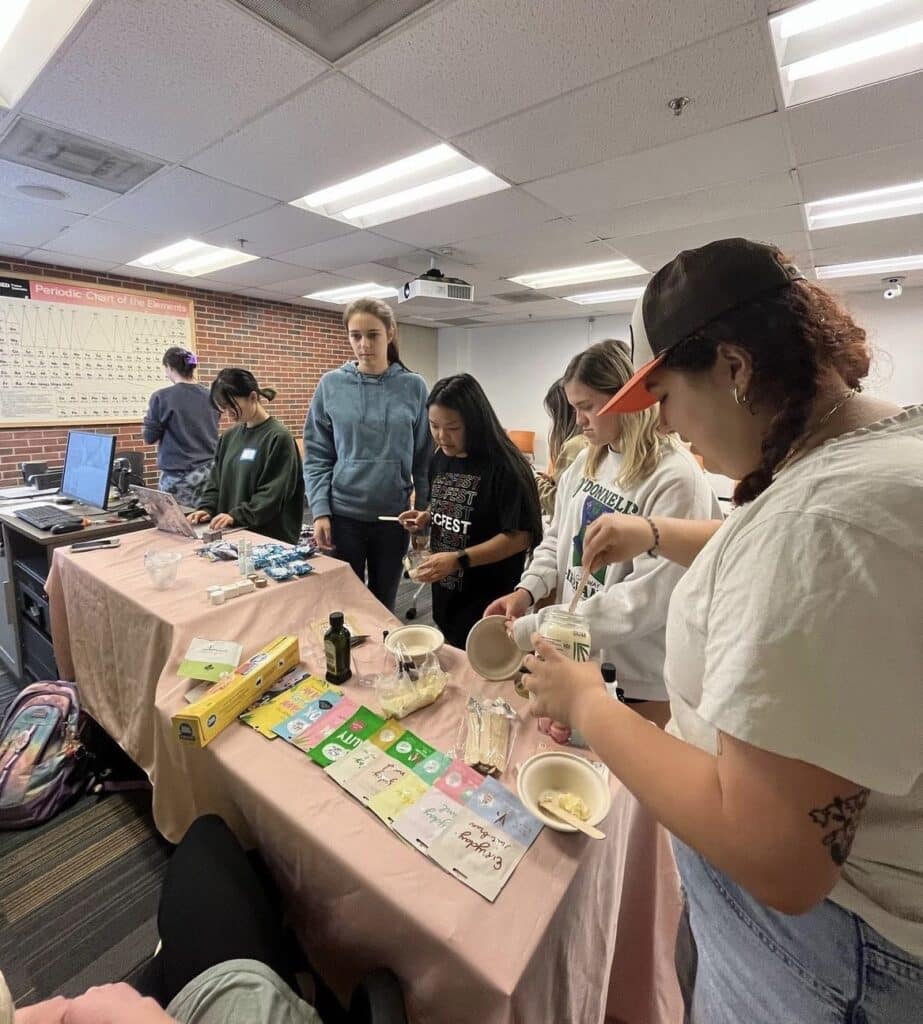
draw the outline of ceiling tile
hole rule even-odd
[[[331,74],[186,163],[205,172],[287,202],[435,144],[437,139],[342,76]]]
[[[397,286],[404,283],[408,279],[408,275],[398,269],[374,262],[366,262],[344,267],[338,269],[338,273],[352,282],[373,282],[379,284]]]
[[[88,257],[55,252],[47,249],[36,248],[29,252],[29,260],[75,269],[102,272],[107,272],[113,269],[114,264],[112,260],[95,259]]]
[[[44,247],[58,252],[104,260],[109,260],[113,263],[126,264],[177,239],[172,239],[161,234],[155,234],[132,225],[122,225],[96,218],[85,218],[62,232]]]
[[[512,232],[504,232],[469,240],[458,247],[458,258],[477,267],[495,272],[499,276],[506,277],[571,265],[615,259],[613,247],[600,242],[592,233],[563,219],[559,219]]]
[[[631,237],[693,225],[725,220],[757,212],[798,204],[800,200],[798,189],[790,173],[783,173],[746,182],[737,182],[624,207],[606,212],[581,214],[575,218],[576,222],[605,238]]]
[[[841,226],[809,233],[816,264],[828,264],[917,254],[923,251],[923,214],[881,221]]]
[[[646,0],[580,0],[543,0],[538,10],[532,0],[462,0],[436,8],[429,17],[415,19],[404,29],[340,65],[351,77],[446,138],[459,134],[741,24],[756,17],[754,3],[737,0],[686,0],[682,3],[651,3]]]
[[[120,198],[106,210],[105,220],[143,227],[156,224],[159,232],[179,240],[186,237],[199,237],[210,228],[232,221],[274,205],[274,200],[181,167],[176,167],[160,173],[125,196]]]
[[[787,147],[783,116],[770,114],[652,148],[535,181],[522,188],[567,215],[632,205],[654,199],[682,194],[728,182],[751,180],[762,175],[789,170],[792,163]]]
[[[349,234],[312,245],[284,252],[281,257],[287,262],[319,270],[334,270],[361,262],[373,262],[389,257],[396,257],[413,251],[413,247],[378,235],[369,231],[355,231]]]
[[[514,182],[525,182],[663,144],[776,110],[769,56],[759,27],[749,25],[645,64],[458,139],[459,148],[492,171]],[[670,97],[687,95],[692,101],[680,117],[673,116],[667,105]]]
[[[791,108],[788,113],[794,151],[799,165],[891,146],[923,138],[923,118],[919,115],[923,101],[923,72]]]
[[[83,219],[80,215],[60,209],[50,204],[19,198],[0,197],[0,245],[7,243],[32,248],[41,246],[58,235],[70,225],[76,224]]]
[[[245,249],[260,256],[275,256],[290,250],[318,243],[350,233],[353,229],[341,222],[312,213],[286,203],[279,203],[271,208],[249,217],[224,224],[219,228],[204,235],[203,240],[222,246],[236,246],[240,238],[246,239]]]
[[[25,101],[24,109],[37,117],[169,160],[178,161],[289,95],[326,69],[324,63],[258,19],[226,0],[146,0],[103,4],[58,61],[47,69]]]
[[[538,223],[558,216],[558,212],[518,188],[512,188],[482,197],[382,225],[377,229],[380,234],[423,248],[432,248],[504,229],[516,230],[523,225]]]
[[[820,161],[799,166],[798,173],[805,200],[816,200],[923,179],[923,137],[919,140],[883,149],[874,150],[829,160]]]
[[[806,252],[810,249],[807,233],[804,229],[802,208],[791,206],[770,211],[704,224],[693,225],[631,237],[620,237],[611,241],[627,256],[637,261],[653,273],[680,251],[701,246],[713,240],[729,237],[743,237],[775,244],[791,255]]]
[[[271,259],[259,259],[227,268],[223,270],[196,278],[197,282],[209,280],[249,287],[259,287],[290,278],[298,272],[298,267]]]
[[[67,194],[64,200],[43,201],[43,205],[75,213],[84,214],[95,213],[118,198],[116,193],[43,171],[8,161],[0,160],[0,196],[7,196],[20,199],[26,198],[15,187],[19,185],[32,185],[59,189]]]
[[[348,286],[354,282],[346,277],[320,272],[313,272],[308,274],[265,285],[261,290],[268,294],[283,295],[294,297],[299,297],[310,293]]]

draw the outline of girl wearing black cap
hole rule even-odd
[[[575,725],[626,786],[672,832],[686,899],[676,958],[691,1020],[712,1024],[916,1020],[923,1000],[923,702],[921,687],[923,600],[923,407],[902,408],[860,393],[871,360],[864,332],[825,290],[807,281],[772,247],[729,238],[679,255],[650,281],[632,320],[638,373],[609,406],[614,413],[658,403],[665,424],[689,440],[710,469],[738,480],[735,511],[722,526],[605,516],[587,536],[583,555],[590,566],[647,549],[692,565],[670,600],[665,677],[674,715],[666,733],[650,729],[606,695],[596,669],[567,662],[542,640],[528,663],[534,713],[554,716]]]
[[[142,428],[143,439],[146,444],[158,444],[157,464],[160,470],[160,489],[174,495],[180,504],[194,507],[209,475],[218,441],[218,413],[212,405],[207,389],[195,380],[197,357],[192,351],[176,346],[167,349],[163,357],[166,377],[173,386],[156,391],[151,397]]]

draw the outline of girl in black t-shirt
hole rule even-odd
[[[438,450],[430,465],[430,507],[428,511],[406,510],[399,519],[411,534],[430,528],[430,556],[417,568],[415,579],[432,584],[433,618],[450,644],[463,649],[469,631],[491,601],[513,589],[523,570],[526,551],[541,541],[542,528],[538,494],[531,468],[503,429],[479,383],[470,374],[461,374],[439,380],[427,399],[429,425]]]

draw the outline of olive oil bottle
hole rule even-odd
[[[344,624],[344,616],[342,612],[334,612],[329,615],[330,628],[324,636],[324,645],[326,661],[326,681],[333,684],[343,684],[351,678],[351,636]]]

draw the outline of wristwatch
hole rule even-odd
[[[470,566],[470,557],[467,552],[464,550],[457,554],[457,559],[460,569],[467,570]]]

